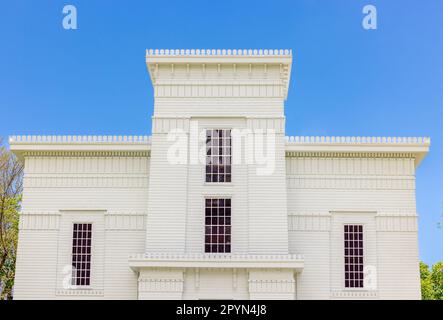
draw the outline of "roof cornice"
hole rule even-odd
[[[285,150],[287,156],[312,156],[317,157],[323,155],[327,157],[355,157],[364,155],[370,157],[414,157],[417,166],[428,152],[430,145],[430,137],[338,137],[316,136],[291,136],[286,138],[286,145]],[[90,135],[86,136],[29,135],[9,136],[9,142],[11,150],[21,157],[25,154],[35,154],[39,152],[46,155],[52,152],[66,152],[70,154],[82,152],[100,152],[106,155],[118,152],[150,152],[151,136],[94,136]]]
[[[146,49],[146,60],[171,59],[176,58],[185,59],[189,58],[200,59],[215,59],[224,58],[226,62],[233,62],[229,59],[244,59],[255,59],[292,58],[292,50],[288,49]]]
[[[429,151],[430,141],[430,137],[336,137],[314,136],[292,136],[286,138],[286,149],[287,155],[301,156],[302,155],[322,155],[329,156],[333,155],[337,156],[341,154],[348,156],[366,154],[372,157],[378,157],[386,153],[387,157],[397,155],[401,157],[411,156],[415,158],[416,167]]]
[[[14,135],[9,137],[9,144],[25,144],[29,143],[40,144],[48,143],[55,144],[63,144],[67,143],[72,144],[101,144],[105,143],[120,144],[149,144],[151,137],[144,135],[140,136],[116,135]]]
[[[37,154],[48,155],[52,154],[59,155],[64,152],[71,155],[76,153],[81,154],[100,154],[104,155],[119,154],[148,154],[150,148],[151,136],[114,136],[106,135],[94,136],[90,135],[79,136],[63,135],[65,136],[51,135],[22,135],[20,136],[10,136],[9,141],[10,149],[21,158],[26,155]]]
[[[284,91],[284,98],[286,99],[290,80],[292,61],[292,50],[286,49],[154,49],[148,49],[146,52],[146,61],[151,80],[154,87],[158,85],[159,76],[159,66],[163,65],[167,65],[170,70],[168,73],[168,79],[180,84],[195,85],[192,80],[202,80],[189,77],[182,79],[176,78],[173,76],[176,65],[185,65],[189,71],[189,65],[201,65],[201,70],[206,70],[207,65],[218,65],[219,71],[221,65],[232,64],[235,71],[236,66],[249,64],[251,71],[251,65],[264,65],[263,79],[267,79],[267,66],[278,65],[279,69],[280,82]],[[255,79],[250,76],[246,79],[251,81],[247,84],[254,85]],[[239,80],[234,70],[231,80]],[[209,79],[203,77],[205,81]],[[201,73],[204,75],[205,71]]]
[[[313,144],[317,145],[322,144],[347,144],[345,145],[354,144],[380,144],[384,145],[391,144],[403,144],[401,145],[409,144],[430,145],[430,137],[375,137],[353,136],[286,136],[287,143],[295,145],[296,144]]]

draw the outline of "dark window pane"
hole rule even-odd
[[[363,287],[363,280],[364,276],[363,271],[363,225],[344,225],[344,242],[345,266],[344,270],[345,274],[345,287],[353,288],[358,287]]]
[[[210,253],[219,253],[230,252],[230,248],[225,245],[231,243],[230,228],[230,217],[226,216],[228,211],[230,216],[230,199],[214,198],[205,200],[205,216],[208,209],[210,210],[212,215],[205,218],[205,252]]]
[[[72,285],[90,285],[91,267],[90,261],[91,257],[92,224],[88,223],[84,223],[80,224],[75,223],[73,226],[73,231],[72,262],[73,270]]]
[[[230,150],[231,141],[230,137],[231,133],[229,129],[208,129],[206,132],[207,139],[206,150],[206,173],[212,173],[210,177],[206,176],[206,182],[218,182],[222,183],[231,181],[230,172],[231,174],[231,148]]]

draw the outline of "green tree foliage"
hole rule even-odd
[[[422,300],[443,300],[443,262],[439,262],[434,264],[430,270],[428,265],[420,261],[420,272],[421,284]]]
[[[430,276],[434,293],[434,296],[436,300],[443,300],[443,262],[437,262],[439,263],[435,263],[432,267],[432,271]]]
[[[15,267],[16,253],[18,234],[18,214],[20,207],[22,187],[22,180],[23,166],[15,157],[11,152],[1,145],[0,139],[0,299],[11,299],[13,294],[13,287],[15,272]]]
[[[420,262],[420,270],[421,288],[422,300],[434,300],[434,292],[431,279],[431,273],[427,264]]]

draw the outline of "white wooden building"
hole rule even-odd
[[[430,138],[340,137],[285,137],[284,106],[291,74],[292,54],[290,50],[147,50],[146,59],[155,97],[151,136],[10,136],[10,147],[25,163],[24,194],[21,214],[14,297],[21,299],[420,299],[420,289],[415,188],[415,171],[429,149]]]

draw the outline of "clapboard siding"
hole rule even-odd
[[[356,299],[416,299],[420,298],[415,191],[415,168],[428,149],[429,139],[296,137],[285,140],[284,102],[287,96],[293,54],[286,50],[148,50],[146,60],[154,91],[154,110],[152,120],[152,138],[99,136],[51,136],[11,137],[11,145],[25,160],[24,192],[19,234],[15,294],[16,299]],[[241,257],[240,268],[235,265],[221,270],[213,256],[204,255],[205,198],[231,198],[232,231],[231,252]],[[231,129],[244,135],[242,142],[233,139],[232,183],[205,183],[205,160],[195,159],[195,137],[208,129]],[[344,290],[343,223],[364,225],[364,262],[374,273],[376,286],[362,290]],[[93,223],[92,288],[74,289],[64,287],[65,267],[70,265],[73,222]],[[277,267],[261,268],[268,261],[278,262]],[[164,264],[175,268],[152,266],[163,259]],[[227,260],[231,257],[222,255],[217,258]]]
[[[385,299],[421,299],[420,288],[420,283],[418,247],[417,231],[389,232],[381,231],[377,233],[378,271],[378,283],[380,290],[380,298]]]
[[[20,224],[15,291],[15,299],[133,299],[137,298],[137,276],[128,266],[128,256],[135,253],[142,253],[145,248],[149,174],[149,157],[89,157],[85,156],[53,157],[48,155],[25,158],[25,186]],[[77,290],[66,289],[62,282],[69,273],[62,269],[71,264],[72,222],[93,222],[92,287],[87,290]]]
[[[403,298],[420,299],[418,264],[415,189],[414,160],[409,158],[330,158],[320,157],[287,157],[286,163],[287,177],[289,235],[291,252],[305,254],[305,268],[298,278],[298,298],[345,299],[399,299]],[[344,290],[343,227],[345,223],[364,224],[364,244],[365,266],[375,268],[376,289],[361,291]]]
[[[291,251],[300,253],[304,255],[304,269],[301,273],[297,275],[297,299],[305,300],[308,299],[329,299],[330,291],[330,257],[328,248],[330,241],[329,231],[315,231],[291,230],[289,233],[289,246]]]
[[[224,116],[235,117],[280,117],[283,113],[283,98],[268,98],[264,99],[256,98],[241,99],[229,98],[222,99],[200,98],[160,98],[155,99],[154,117],[176,117],[179,115],[183,117],[210,117],[219,118]]]
[[[105,234],[105,239],[106,243],[105,250],[104,282],[105,296],[108,299],[137,299],[137,286],[138,274],[128,268],[128,256],[131,254],[144,252],[145,248],[146,231],[144,229],[140,230],[107,230]]]
[[[19,230],[19,236],[14,287],[14,299],[51,299],[55,298],[57,264],[58,231],[40,230]]]

